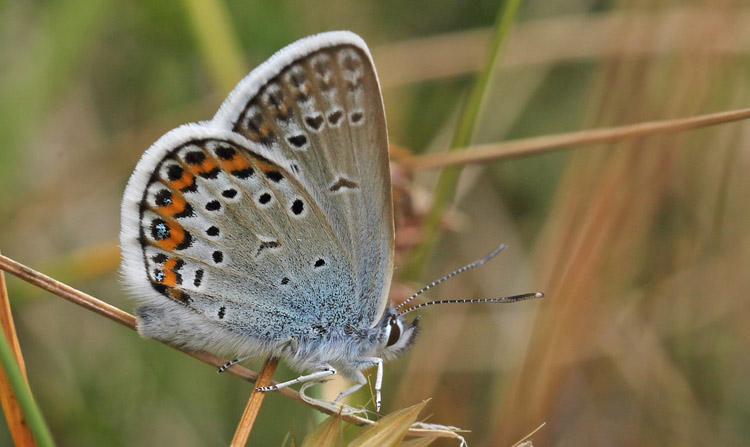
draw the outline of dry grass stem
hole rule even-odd
[[[254,389],[251,394],[242,416],[236,430],[230,446],[233,447],[241,447],[245,446],[266,393],[267,392],[257,391]],[[264,387],[268,385],[272,382],[272,377],[278,365],[279,359],[274,357],[268,357],[260,371],[254,387]]]
[[[441,167],[491,162],[507,158],[539,154],[567,147],[616,142],[622,140],[643,138],[651,135],[675,133],[688,130],[743,120],[750,118],[750,108],[703,115],[688,118],[654,121],[623,126],[522,139],[508,142],[472,146],[463,151],[455,152],[445,152],[403,159],[403,164],[412,170],[437,168]]]
[[[3,369],[0,367],[0,400],[6,419],[7,426],[16,446],[20,447],[35,446],[34,438],[19,404],[9,380]],[[12,350],[20,371],[28,388],[28,383],[25,366],[13,321],[5,280],[4,272],[0,271],[0,324],[3,334]]]
[[[16,332],[11,311],[9,299],[6,286],[4,273],[0,270],[0,323],[3,333],[12,349],[20,370],[27,382],[26,371],[25,365]]]
[[[522,438],[510,447],[517,447],[528,440],[536,433],[546,425],[546,422],[544,422],[531,432]]]
[[[534,20],[519,24],[511,31],[510,43],[499,66],[503,69],[562,63],[568,61],[593,60],[604,58],[661,55],[679,51],[691,51],[693,42],[680,31],[707,23],[707,14],[711,19],[734,24],[732,39],[710,42],[714,54],[737,55],[747,54],[750,43],[750,28],[742,25],[750,22],[750,10],[714,11],[708,12],[701,8],[691,7],[675,7],[656,12],[644,11],[626,11],[558,17]],[[486,55],[491,28],[441,34],[373,47],[373,55],[384,88],[403,86],[408,84],[467,75],[478,71]],[[657,27],[663,30],[659,39],[626,40],[617,37],[624,23],[633,28],[636,33],[644,34]],[[567,36],[564,40],[557,36]]]
[[[67,300],[116,322],[129,328],[135,329],[135,317],[119,309],[93,297],[45,275],[0,254],[0,269],[12,274],[25,281],[46,290]]]
[[[28,282],[98,314],[108,318],[129,328],[135,330],[135,317],[130,314],[89,295],[51,278],[0,254],[0,269]],[[325,414],[334,415],[338,414],[329,409],[304,400],[297,391],[287,387],[274,391],[282,396],[313,408]],[[176,348],[192,357],[217,368],[227,363],[227,359],[204,351],[193,351]],[[254,383],[258,377],[258,373],[238,365],[234,365],[225,372]],[[449,430],[409,429],[409,435],[420,436],[457,437],[455,433]],[[373,421],[352,415],[342,415],[338,416],[346,422],[361,426],[373,424]],[[276,383],[270,380],[271,384]]]

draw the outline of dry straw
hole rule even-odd
[[[3,367],[0,371],[0,399],[9,431],[14,441],[17,446],[29,446],[34,445],[34,436],[25,416],[22,407],[19,403],[16,389],[20,389],[17,393],[27,393],[29,389],[25,366],[12,317],[9,299],[5,282],[4,272],[0,271],[0,327],[4,336],[2,340],[4,354]],[[11,374],[16,374],[16,380],[13,384]],[[17,380],[20,376],[21,381]]]
[[[36,271],[7,257],[0,255],[0,270],[10,273],[27,282],[50,292],[84,308],[107,318],[135,331],[135,317],[105,302]],[[248,403],[249,409],[241,421],[237,431],[242,432],[252,427],[252,423],[262,400],[263,393],[255,393],[251,395],[250,401],[254,401],[253,406]],[[337,413],[326,407],[303,399],[298,392],[288,388],[282,388],[274,392],[330,415]],[[225,364],[227,360],[204,351],[179,350],[205,363],[217,368]],[[435,428],[422,429],[413,428],[408,430],[408,434],[414,436],[457,437],[454,431]],[[254,383],[260,375],[239,365],[234,365],[225,372]],[[357,425],[372,425],[372,421],[353,415],[341,414],[340,418],[345,421]],[[272,362],[268,362],[265,372],[270,384],[278,383],[270,380],[270,376],[275,368]]]

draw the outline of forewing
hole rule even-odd
[[[122,208],[121,246],[123,251],[123,272],[145,306],[175,309],[175,302],[195,312],[195,318],[188,317],[169,332],[165,329],[179,312],[165,315],[145,332],[158,338],[188,337],[175,341],[192,346],[200,346],[200,341],[191,339],[212,331],[194,331],[182,326],[212,322],[234,334],[275,343],[293,337],[318,336],[321,327],[340,327],[350,323],[351,315],[358,311],[350,298],[355,292],[355,276],[350,260],[323,213],[302,185],[283,165],[283,160],[229,131],[194,124],[180,127],[161,138],[142,157],[128,183]]]
[[[386,123],[380,89],[373,63],[366,45],[358,36],[348,32],[332,32],[317,35],[301,40],[280,51],[244,79],[225,101],[211,124],[236,132],[287,160],[287,167],[299,180],[319,205],[355,270],[357,293],[350,298],[360,302],[361,312],[358,316],[363,324],[376,324],[385,306],[393,268],[394,237]]]

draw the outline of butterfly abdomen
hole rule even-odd
[[[354,372],[358,370],[355,365],[364,357],[373,356],[379,343],[376,330],[368,329],[361,329],[352,332],[340,330],[334,330],[318,337],[301,338],[296,341],[294,350],[289,349],[278,351],[279,355],[294,368],[298,370],[314,369],[324,364],[334,365],[343,375],[351,378]]]

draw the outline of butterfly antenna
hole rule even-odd
[[[415,298],[439,284],[457,275],[486,263],[506,248],[506,244],[501,244],[501,245],[484,257],[460,268],[427,285],[397,306],[396,310],[400,309]]]
[[[511,303],[531,299],[544,297],[544,294],[539,292],[533,292],[524,294],[498,298],[467,299],[457,299],[441,300],[426,302],[402,311],[398,315],[400,316],[423,307],[440,304],[471,303]]]

